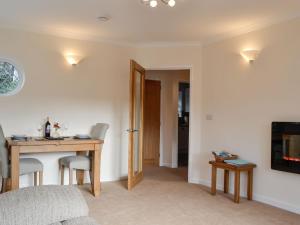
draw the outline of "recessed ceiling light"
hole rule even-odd
[[[101,22],[106,22],[110,20],[111,18],[107,16],[101,16],[97,17],[97,20]]]

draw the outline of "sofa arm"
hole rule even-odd
[[[76,218],[69,220],[63,222],[62,225],[99,225],[95,220],[89,217],[78,217],[80,218]]]
[[[11,225],[47,225],[58,222],[88,215],[88,207],[80,191],[76,188],[72,186],[39,186],[37,187],[32,187],[10,192],[0,195],[0,216],[1,220],[0,224]]]

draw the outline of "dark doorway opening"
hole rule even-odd
[[[189,123],[190,101],[190,84],[188,83],[179,83],[178,105],[178,167],[188,167],[189,149]]]

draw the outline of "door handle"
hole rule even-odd
[[[136,129],[127,129],[127,132],[138,132],[140,130]]]

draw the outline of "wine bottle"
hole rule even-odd
[[[51,134],[51,125],[49,121],[49,117],[47,117],[47,121],[45,125],[45,138],[50,138]]]

